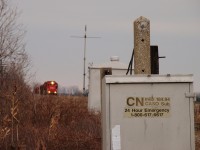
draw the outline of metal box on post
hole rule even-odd
[[[194,133],[194,117],[193,104],[195,97],[193,93],[193,75],[145,75],[123,76],[108,76],[103,77],[102,84],[102,108],[103,146],[102,144],[103,150],[195,150]]]

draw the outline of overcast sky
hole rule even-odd
[[[16,4],[22,12],[20,21],[25,25],[27,31],[26,38],[26,49],[30,56],[33,64],[32,71],[36,73],[35,81],[41,83],[48,80],[56,80],[61,86],[67,86],[78,85],[82,90],[83,74],[83,59],[84,39],[71,38],[70,36],[84,36],[84,26],[87,25],[87,36],[97,36],[102,38],[96,39],[87,39],[87,50],[86,54],[87,64],[92,62],[98,64],[109,61],[110,56],[116,55],[120,57],[120,61],[127,64],[127,68],[130,60],[133,47],[133,21],[139,17],[144,16],[150,20],[151,38],[151,45],[158,45],[160,56],[166,56],[166,59],[160,59],[160,74],[194,74],[194,91],[200,91],[200,0],[152,0],[150,1],[144,0],[59,0],[17,0]]]

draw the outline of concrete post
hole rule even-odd
[[[150,49],[150,21],[146,18],[142,16],[140,17],[134,21],[134,73],[137,74],[151,74],[151,66]]]

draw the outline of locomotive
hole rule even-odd
[[[41,85],[34,88],[34,93],[36,94],[47,95],[48,93],[48,95],[52,94],[53,95],[57,95],[58,89],[58,83],[55,81],[45,81],[47,82],[43,82],[45,83]]]

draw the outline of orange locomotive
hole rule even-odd
[[[44,83],[44,84],[40,86],[40,94],[43,95],[50,94],[57,95],[58,87],[58,83],[54,81],[47,81],[45,82]]]

